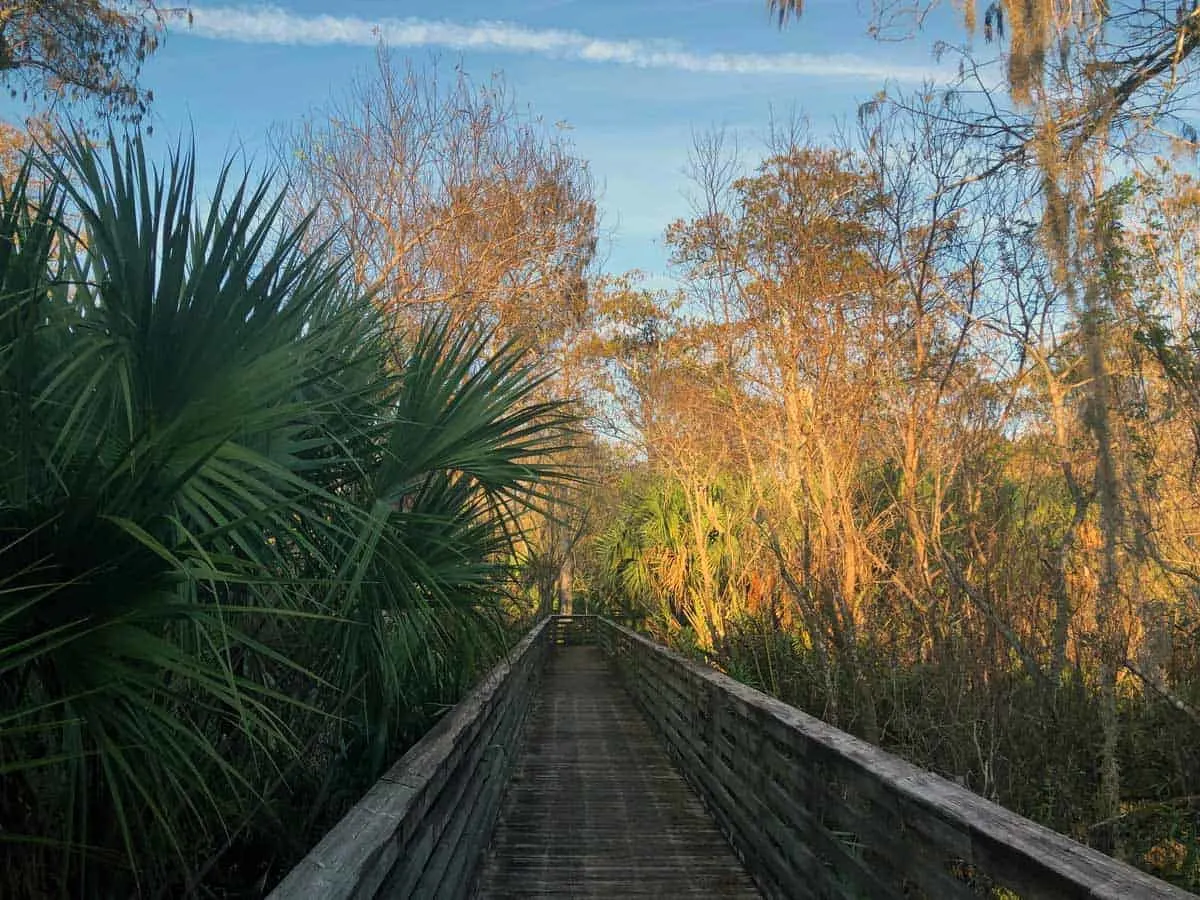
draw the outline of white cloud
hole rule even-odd
[[[348,16],[304,16],[275,7],[253,7],[193,6],[190,33],[204,38],[262,44],[325,46],[339,45],[373,46],[381,40],[391,47],[421,47],[537,55],[573,61],[708,74],[821,77],[862,80],[914,82],[945,79],[948,72],[936,68],[887,63],[849,54],[763,53],[705,53],[692,51],[668,41],[616,40],[592,37],[575,31],[529,28],[509,22],[481,21],[469,24],[415,18],[371,20]]]

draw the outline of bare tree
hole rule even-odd
[[[140,66],[159,46],[169,19],[186,16],[186,9],[169,7],[156,0],[137,0],[122,3],[105,0],[8,0],[0,6],[0,81],[10,89],[12,95],[30,103],[54,102],[60,99],[93,101],[101,114],[139,120],[147,110],[153,94],[139,85]]]
[[[335,250],[350,256],[356,281],[375,295],[400,329],[433,314],[494,329],[499,339],[519,339],[542,354],[557,354],[588,319],[587,274],[596,248],[596,209],[588,167],[573,156],[563,138],[519,110],[499,76],[477,85],[459,67],[447,76],[434,64],[419,71],[410,63],[400,68],[381,46],[374,72],[357,80],[344,98],[278,134],[279,157],[289,172],[295,214],[313,214],[317,234],[333,238]]]

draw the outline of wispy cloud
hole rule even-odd
[[[373,46],[381,41],[392,47],[422,47],[532,55],[582,62],[695,73],[758,76],[799,76],[861,80],[915,82],[944,79],[947,73],[936,68],[887,63],[849,54],[763,53],[706,53],[689,50],[672,41],[617,40],[594,37],[574,31],[530,28],[504,21],[482,21],[466,24],[443,20],[385,18],[372,20],[349,16],[304,16],[276,7],[193,6],[190,33],[204,38],[262,44],[325,46]]]

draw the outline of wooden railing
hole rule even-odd
[[[1113,898],[1181,898],[1194,896],[1039,825],[711,669],[695,663],[620,626],[599,618],[593,627],[598,641],[616,662],[625,685],[662,736],[684,774],[701,795],[767,896],[841,898]]]
[[[551,617],[553,633],[552,640],[554,644],[559,646],[574,645],[590,645],[596,643],[596,632],[600,625],[600,617],[593,615],[556,615]]]
[[[597,642],[612,659],[623,681],[768,897],[873,898],[1181,898],[1193,896],[995,805],[955,785],[605,619],[585,616],[553,616],[539,623],[488,676],[366,794],[269,896],[274,900],[342,900],[346,898],[464,897],[490,837],[527,708],[549,653],[557,646]]]
[[[488,844],[534,686],[560,625],[553,618],[540,621],[487,677],[397,762],[271,893],[268,900],[335,900],[383,897],[464,898],[479,859]]]

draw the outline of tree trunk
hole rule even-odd
[[[557,591],[559,611],[562,615],[573,615],[573,583],[574,565],[572,553],[567,553],[564,557],[559,572],[557,583]]]

